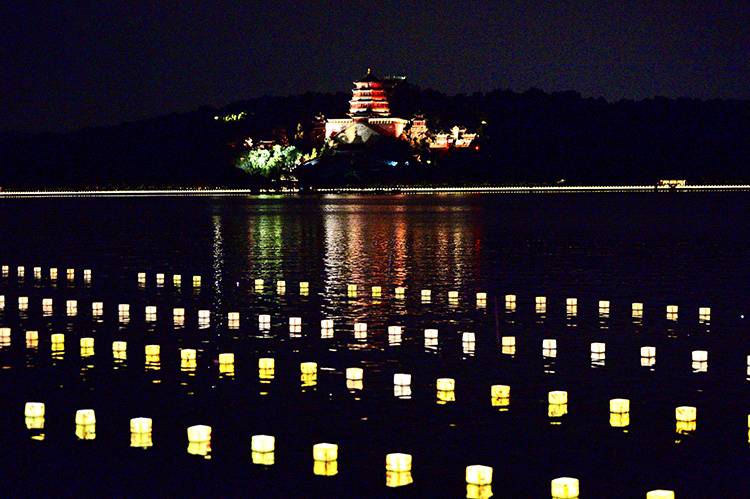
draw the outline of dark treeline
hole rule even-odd
[[[609,103],[602,99],[583,98],[575,92],[546,93],[533,89],[523,93],[504,91],[451,96],[406,85],[392,97],[393,114],[409,119],[415,113],[424,113],[432,129],[448,129],[455,124],[481,130],[478,154],[453,153],[422,167],[428,180],[440,182],[529,183],[553,183],[564,179],[567,184],[602,183],[653,183],[660,178],[685,178],[691,183],[710,182],[750,182],[747,160],[750,155],[750,101],[653,98],[641,101],[621,101]],[[310,94],[288,97],[263,97],[233,104],[221,110],[207,108],[109,127],[89,128],[70,133],[23,136],[14,133],[0,137],[0,188],[71,187],[211,186],[247,184],[248,178],[233,166],[245,138],[276,138],[284,136],[308,146],[312,119],[318,112],[330,117],[345,117],[350,93]],[[243,111],[248,114],[239,121],[224,122],[213,118]],[[294,139],[299,124],[305,132],[305,137]]]

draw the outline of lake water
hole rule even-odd
[[[744,497],[748,492],[750,387],[747,357],[750,352],[750,213],[747,193],[632,193],[628,194],[446,195],[208,198],[129,198],[0,200],[0,264],[10,267],[0,282],[0,327],[11,327],[10,340],[0,340],[0,444],[3,481],[8,495],[331,497],[466,497],[465,466],[475,464],[493,466],[493,497],[550,497],[550,479],[563,476],[579,478],[582,498],[643,497],[649,489],[675,489],[677,497]],[[385,456],[394,451],[413,455],[412,485],[386,487]],[[320,442],[338,443],[337,475],[315,475],[311,447]],[[212,426],[210,459],[188,454],[187,427],[200,424]],[[274,465],[253,464],[250,439],[255,434],[275,435]],[[131,448],[129,420],[141,416],[153,418],[152,447]],[[85,407],[96,410],[96,439],[83,441],[76,437],[75,412]],[[25,401],[45,402],[44,430],[28,430],[23,416]],[[609,399],[630,399],[629,425],[615,428],[610,424]],[[697,407],[696,431],[676,433],[675,407]],[[549,416],[548,391],[568,391],[567,416]],[[411,373],[411,396],[394,396],[393,374]],[[275,358],[274,379],[259,379],[258,358]],[[220,372],[217,356],[228,351],[235,354],[234,375]],[[454,393],[437,400],[436,379],[455,378]],[[197,349],[195,371],[181,368],[180,349]],[[510,385],[510,399],[492,405],[490,386]],[[300,362],[317,362],[317,381],[300,380]],[[350,366],[364,369],[362,386],[347,386],[345,372]],[[113,360],[112,341],[127,341],[127,360]],[[642,346],[656,347],[655,365],[642,366]],[[145,363],[145,345],[161,345],[158,362]],[[708,350],[708,364],[691,365],[693,350]],[[592,360],[591,343],[606,343],[606,357]],[[64,350],[52,352],[51,334],[64,333]],[[117,304],[130,304],[129,322],[119,321]],[[174,326],[173,308],[185,308],[184,326]],[[93,352],[81,352],[79,340],[94,337]],[[515,351],[501,348],[502,337],[515,337]],[[699,321],[699,307],[711,307],[711,321]],[[270,330],[259,328],[258,315],[271,315]],[[322,319],[333,319],[334,332],[321,334]],[[556,351],[543,355],[544,340],[556,339]],[[38,331],[38,345],[26,344],[27,330]],[[66,314],[66,300],[77,300],[77,315]],[[103,302],[103,316],[92,317],[92,302]],[[301,317],[300,331],[290,332],[289,317]],[[426,341],[424,329],[438,329],[438,341]],[[643,317],[633,319],[633,302],[643,303]],[[156,306],[156,320],[146,321],[145,306]],[[199,323],[198,310],[210,310],[210,323]],[[228,322],[228,312],[241,314],[238,328]],[[392,324],[403,327],[400,339],[387,333]],[[487,293],[486,306],[476,306],[476,292]],[[574,315],[566,309],[567,298],[578,298]],[[300,295],[299,281],[309,282],[309,295]],[[678,314],[667,319],[666,306],[678,305]],[[43,313],[44,298],[53,299],[52,312]],[[18,297],[28,297],[28,310],[19,310]],[[537,310],[536,297],[546,297],[546,310]],[[354,332],[354,322],[367,324],[367,333]],[[58,267],[58,281],[49,280],[49,267]],[[422,301],[422,289],[432,290],[430,303]],[[461,341],[467,331],[475,334],[475,343]],[[165,273],[165,285],[156,285],[156,273]],[[192,275],[201,275],[201,287],[193,288]],[[395,287],[405,287],[404,299],[394,296]],[[382,287],[381,297],[372,297],[372,285]],[[66,268],[75,268],[74,281],[66,279]],[[276,281],[285,280],[285,294],[279,294]],[[137,273],[146,272],[146,283],[139,286]],[[347,292],[348,284],[357,284],[356,297]],[[83,279],[84,268],[92,271],[91,283]],[[173,285],[173,274],[182,275],[181,286]],[[599,300],[609,301],[609,310],[600,310]],[[505,297],[515,294],[515,308]]]

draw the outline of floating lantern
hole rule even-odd
[[[455,391],[455,380],[452,378],[438,378],[436,382],[437,390],[440,391]]]
[[[554,358],[556,357],[557,350],[557,346],[556,339],[543,339],[542,345],[543,349],[543,357]]]
[[[11,340],[11,328],[5,327],[1,328],[0,329],[0,347],[5,347],[10,346]]]
[[[501,353],[505,355],[515,355],[516,351],[516,338],[513,336],[503,336],[501,339]]]
[[[388,339],[390,345],[400,345],[402,340],[402,327],[395,325],[393,326],[388,326]]]
[[[210,449],[211,434],[212,430],[210,426],[204,425],[195,425],[187,428],[188,444],[188,453],[194,455],[199,455],[207,458],[209,457]]]
[[[602,317],[608,317],[610,313],[610,301],[606,300],[600,300],[598,303],[599,315]]]
[[[393,380],[394,386],[410,386],[412,377],[411,374],[399,373],[394,373]]]
[[[51,298],[44,298],[42,301],[42,306],[43,314],[46,315],[51,315],[53,312],[53,299]]]
[[[51,281],[56,281],[58,277],[58,269],[53,267],[54,268],[50,268],[49,272]]]
[[[680,434],[686,434],[694,432],[697,426],[697,411],[696,407],[688,406],[680,406],[675,409],[676,427],[676,432]]]
[[[162,273],[157,273],[156,276],[156,283],[157,287],[163,287],[165,282],[165,275]]]
[[[258,315],[259,329],[264,330],[270,329],[271,321],[271,316],[267,314],[262,314]]]
[[[657,490],[648,491],[646,495],[646,499],[675,499],[675,495],[674,491],[670,490],[657,489]]]
[[[673,321],[677,321],[678,319],[678,306],[676,305],[667,305],[666,310],[666,318],[669,320]]]
[[[53,333],[50,337],[53,352],[54,351],[60,351],[64,349],[64,333]],[[2,329],[0,329],[0,337],[2,337]]]
[[[233,376],[235,371],[234,360],[234,353],[220,353],[219,356],[219,370],[220,374],[224,374],[229,376]]]
[[[324,319],[320,321],[321,329],[321,338],[325,338],[328,339],[333,337],[334,331],[333,319]]]
[[[314,462],[313,471],[314,475],[319,476],[334,476],[338,473],[337,461],[319,461],[315,460]]]
[[[347,287],[347,296],[351,298],[356,297],[357,295],[357,285],[355,284],[348,284]]]
[[[467,484],[478,485],[490,485],[492,482],[493,468],[488,466],[480,465],[471,465],[466,467],[465,475]]]
[[[283,280],[278,280],[276,284],[277,294],[280,295],[284,295],[286,290],[286,282]]]
[[[43,430],[45,422],[45,404],[41,402],[26,402],[24,410],[25,422],[26,428],[29,430]]]
[[[711,308],[709,307],[700,307],[699,310],[699,322],[705,323],[706,322],[710,322],[711,318]]]
[[[391,453],[386,455],[386,486],[391,487],[395,487],[407,485],[413,482],[411,475],[412,461],[412,457],[410,454],[400,453]]]
[[[264,435],[253,435],[251,438],[251,442],[252,462],[255,464],[269,466],[274,464],[275,438],[274,436]]]
[[[262,293],[264,288],[264,280],[257,277],[254,281],[254,289],[256,293]]]
[[[34,267],[33,269],[33,273],[34,279],[38,280],[41,279],[41,267]]]
[[[101,317],[103,314],[103,302],[92,302],[92,316],[96,318]]]
[[[120,322],[127,322],[129,319],[130,305],[128,304],[118,304],[118,315]]]
[[[510,386],[506,385],[492,385],[490,390],[491,400],[491,405],[494,407],[505,407],[509,406],[510,402]]]
[[[90,283],[92,278],[92,271],[89,269],[85,269],[83,270],[83,274],[84,282],[86,283]]]
[[[3,278],[7,278],[9,274],[9,266],[7,265],[2,265],[2,276]]]
[[[202,279],[200,275],[194,275],[192,278],[192,282],[193,288],[200,288],[202,283]]]
[[[566,314],[571,317],[577,315],[577,310],[578,302],[577,298],[567,298],[566,301]]]
[[[192,372],[196,370],[197,364],[197,353],[195,349],[180,349],[180,355],[181,363],[180,367],[181,371],[186,372]]]
[[[405,298],[405,288],[403,287],[396,287],[394,291],[395,298],[401,300]]]
[[[437,349],[438,343],[438,329],[424,329],[424,340],[425,348],[432,349]]]
[[[74,281],[75,279],[75,269],[71,268],[67,268],[66,271],[67,280],[70,281]]]
[[[363,390],[363,369],[356,367],[346,368],[346,385],[349,390]]]
[[[210,325],[210,318],[211,314],[209,310],[199,310],[198,313],[198,322],[199,328],[208,328]]]
[[[182,282],[180,274],[174,274],[172,278],[173,285],[176,289],[177,288],[181,287],[181,282]]]
[[[547,305],[547,300],[545,296],[536,296],[535,299],[535,312],[538,314],[544,314],[546,313]]]
[[[20,296],[19,298],[18,296],[18,310],[20,311],[24,311],[28,310],[28,297],[24,296]]]
[[[313,375],[317,374],[317,363],[313,362],[302,362],[300,365],[301,374],[304,374]]]
[[[421,292],[421,299],[422,303],[429,303],[431,300],[431,290],[429,289],[422,289]]]
[[[4,310],[5,308],[5,297],[4,295],[0,295],[0,310]]]
[[[562,477],[551,480],[551,494],[553,499],[577,499],[579,496],[579,480],[575,478],[565,477]]]
[[[75,418],[76,428],[76,436],[81,440],[91,440],[95,439],[96,433],[96,421],[94,409],[81,409],[76,412]]]
[[[313,459],[316,461],[336,461],[338,456],[338,445],[329,443],[318,443],[313,446]]]
[[[156,344],[145,345],[145,354],[147,358],[150,357],[156,357],[158,361],[158,359],[160,355],[160,345]]]
[[[66,303],[66,312],[67,316],[72,317],[77,315],[77,301],[75,300],[67,300]]]
[[[299,291],[301,296],[308,296],[309,292],[309,282],[305,281],[301,281],[299,284]]]
[[[371,289],[371,293],[373,298],[381,298],[382,294],[382,290],[381,286],[372,286]]]
[[[152,322],[156,321],[157,311],[157,307],[155,306],[146,306],[145,309],[145,320],[148,322]]]
[[[642,319],[643,317],[644,308],[643,303],[635,302],[633,303],[632,304],[632,318],[637,319]]]
[[[127,343],[124,341],[113,341],[112,346],[113,358],[116,360],[126,360],[127,356]]]
[[[509,312],[515,312],[516,310],[516,304],[517,298],[515,294],[508,294],[506,295],[505,296],[505,310]]]
[[[300,364],[301,375],[301,379],[300,377],[302,387],[311,387],[317,385],[317,364],[314,362],[304,362]]]
[[[137,282],[140,287],[145,286],[147,277],[145,272],[139,272],[137,275]]]
[[[138,417],[130,419],[131,447],[138,448],[149,448],[153,445],[152,440],[152,418]]]
[[[487,296],[486,292],[477,292],[476,295],[476,307],[479,308],[486,308],[487,302]]]
[[[144,417],[139,417],[130,419],[130,433],[152,433],[152,419]]]
[[[641,358],[641,366],[648,367],[653,367],[656,362],[656,348],[652,346],[644,346],[640,348]]]
[[[88,357],[94,355],[94,338],[90,337],[84,337],[80,339],[80,353],[81,357]]]
[[[274,370],[275,368],[275,362],[274,358],[259,358],[258,362],[258,366],[260,370]]]
[[[173,323],[175,327],[183,327],[185,323],[185,308],[173,308]]]
[[[550,391],[548,394],[548,416],[551,418],[559,418],[567,414],[568,410],[567,404],[568,404],[568,395],[566,391]]]
[[[19,279],[19,280],[24,278],[25,276],[25,270],[24,266],[18,266],[17,269],[17,276]]]
[[[238,329],[240,324],[240,313],[238,312],[229,312],[228,315],[228,325],[229,329]]]
[[[289,332],[292,333],[301,333],[302,325],[302,319],[299,317],[290,317],[289,320]]]
[[[708,368],[708,352],[703,350],[697,350],[692,352],[692,363],[691,363],[694,374],[695,373],[707,372]]]
[[[365,340],[367,337],[367,324],[358,322],[354,324],[354,338],[360,340]]]
[[[609,403],[610,413],[610,425],[617,428],[628,427],[630,420],[630,403],[629,399],[615,398],[617,399],[611,399]]]
[[[458,291],[449,291],[448,294],[448,300],[449,304],[453,305],[457,305],[459,300],[459,295]]]
[[[259,374],[259,378],[261,381],[261,383],[268,383],[274,379],[275,373],[275,362],[273,358],[259,358],[258,362]]]
[[[559,405],[568,403],[568,395],[567,391],[550,391],[548,394],[548,400],[549,404],[554,404]]]
[[[476,346],[475,333],[471,332],[463,332],[462,335],[462,345],[463,353],[470,356],[475,354]]]
[[[26,331],[25,337],[26,341],[26,347],[30,349],[34,349],[38,347],[38,331],[34,330]]]
[[[591,360],[592,364],[597,365],[604,365],[606,358],[606,344],[601,342],[592,342],[591,345]]]

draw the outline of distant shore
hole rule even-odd
[[[307,190],[287,189],[274,190],[270,189],[196,188],[173,189],[71,190],[26,190],[0,191],[0,198],[56,198],[79,197],[155,197],[178,196],[190,197],[279,195],[300,194],[304,195],[327,194],[378,194],[391,195],[395,194],[466,193],[526,194],[563,193],[650,192],[691,192],[750,191],[750,184],[721,185],[716,183],[715,184],[689,185],[672,188],[668,187],[656,187],[652,185],[599,185],[577,186],[486,186],[426,187],[413,186],[395,187],[355,187],[323,188]]]

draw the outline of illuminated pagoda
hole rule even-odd
[[[341,144],[366,143],[377,137],[403,138],[404,129],[409,124],[408,120],[391,116],[386,87],[383,80],[379,79],[368,69],[367,75],[355,82],[352,91],[352,98],[349,102],[349,118],[329,119],[325,121],[325,138]]]

